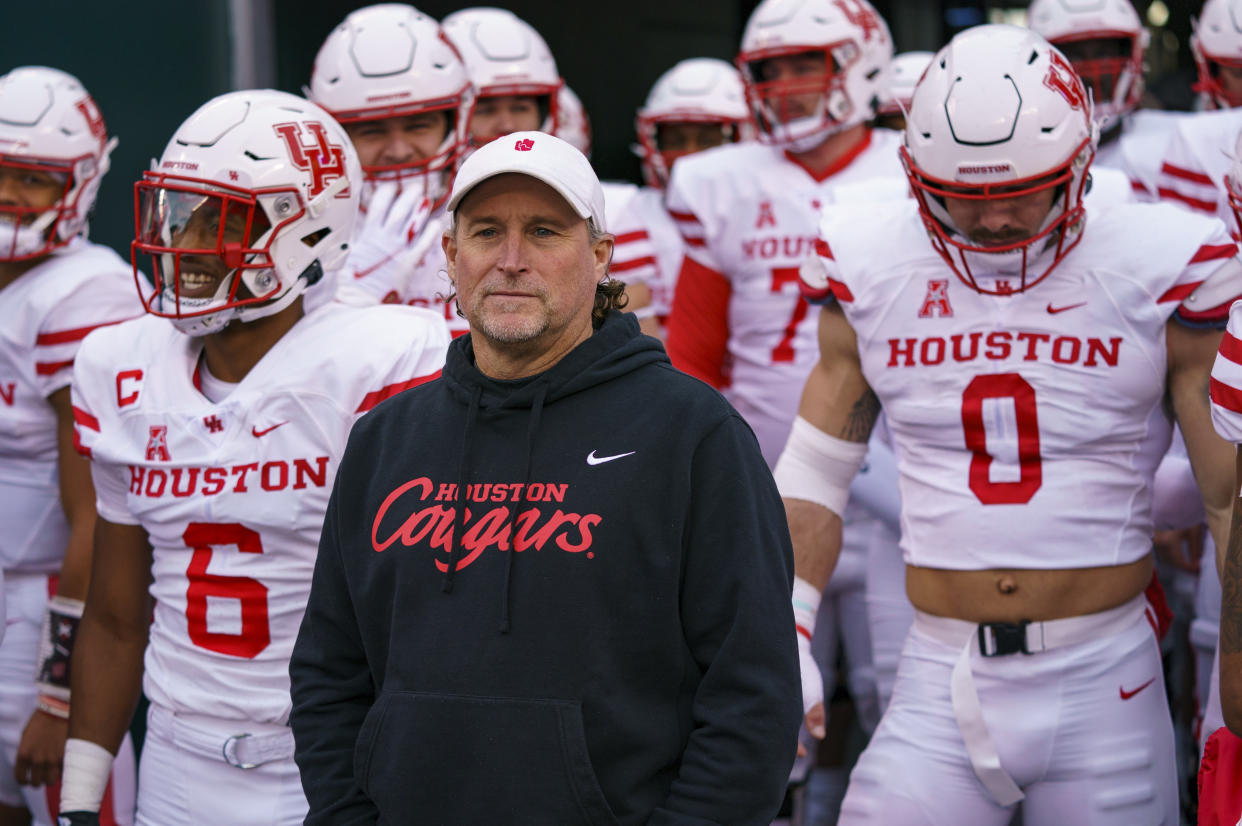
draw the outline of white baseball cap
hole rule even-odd
[[[598,231],[606,231],[605,223],[604,194],[598,178],[586,157],[568,142],[539,130],[513,133],[496,139],[474,151],[462,165],[455,178],[451,196],[447,204],[447,210],[453,213],[465,195],[478,184],[492,177],[507,173],[525,174],[540,180],[555,189],[583,219],[590,219]]]

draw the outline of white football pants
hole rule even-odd
[[[1032,655],[982,658],[977,642],[972,643],[968,663],[984,722],[1003,770],[1021,790],[1024,826],[1125,826],[1178,823],[1178,810],[1173,731],[1166,700],[1158,645],[1151,624],[1141,612],[1121,630]],[[925,615],[917,613],[901,659],[891,704],[852,774],[839,822],[843,826],[874,824],[913,826],[1007,826],[1017,805],[1000,806],[983,786],[970,760],[951,697],[951,676],[965,645],[951,645],[930,631]]]
[[[301,826],[308,809],[297,767],[291,755],[292,736],[287,727],[175,714],[152,703],[148,715],[148,728],[139,767],[138,826],[202,826],[206,824],[228,824],[232,826]],[[257,762],[266,756],[249,750],[262,738],[280,738],[282,728],[290,741],[289,756],[265,762],[254,768],[240,768],[225,761],[226,749],[239,763]],[[254,736],[243,740],[235,739],[245,732]]]

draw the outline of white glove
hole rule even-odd
[[[793,585],[792,598],[797,637],[804,715],[808,715],[816,706],[822,707],[817,719],[809,729],[812,736],[821,739],[825,736],[822,709],[823,699],[823,679],[819,668],[812,655],[811,640],[821,599],[821,592],[804,579],[795,577]]]
[[[399,191],[398,183],[385,181],[376,186],[365,215],[355,233],[352,243],[344,277],[379,298],[394,290],[401,291],[402,277],[413,264],[411,253],[431,213],[431,202],[418,187],[409,187]]]

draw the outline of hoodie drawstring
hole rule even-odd
[[[501,595],[501,615],[499,629],[500,633],[508,633],[510,628],[509,602],[511,575],[513,560],[517,553],[517,519],[527,502],[527,491],[531,480],[533,450],[547,394],[547,384],[540,386],[533,400],[527,433],[527,439],[521,493],[516,509],[510,512],[509,523],[509,551],[506,556],[504,576]]]
[[[472,392],[465,424],[458,473],[453,522],[447,565],[442,584],[442,592],[451,594],[458,560],[460,556],[461,538],[464,522],[464,510],[469,500],[467,494],[468,459],[471,449],[471,441],[482,394],[482,386],[476,386]]]

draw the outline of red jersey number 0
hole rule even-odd
[[[976,376],[963,391],[962,418],[966,447],[972,454],[969,470],[969,488],[984,505],[1008,504],[1027,504],[1042,485],[1042,465],[1035,389],[1017,373],[1002,373]],[[1018,445],[1019,480],[994,483],[989,477],[993,457],[988,451],[983,412],[984,399],[1013,399]]]

